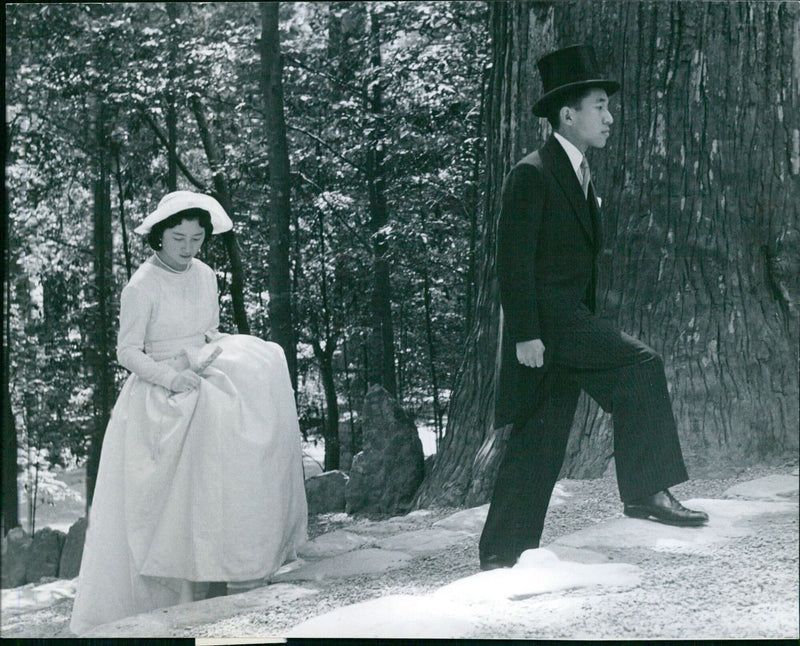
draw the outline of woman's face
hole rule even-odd
[[[162,261],[174,269],[179,270],[185,269],[189,263],[199,251],[205,236],[205,231],[197,220],[183,220],[180,224],[164,231],[162,239],[162,248],[157,252]]]

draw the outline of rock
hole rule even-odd
[[[339,440],[340,444],[339,455],[339,468],[346,472],[350,471],[353,459],[352,445],[353,439],[353,433],[350,422],[340,420],[339,427]]]
[[[310,456],[304,453],[303,458],[303,464],[304,478],[307,479],[323,472],[323,468],[319,462]]]
[[[31,546],[31,539],[21,527],[15,527],[9,531],[2,541],[2,581],[0,585],[3,589],[18,587],[26,583],[26,568]]]
[[[308,514],[315,514],[341,511],[345,510],[345,488],[349,478],[342,470],[334,470],[310,477],[305,482],[308,510]]]
[[[731,497],[758,500],[768,500],[777,501],[798,499],[798,478],[793,476],[776,474],[741,483],[726,490],[723,495],[727,497]]]
[[[299,547],[297,551],[298,556],[305,558],[320,558],[333,556],[347,552],[352,551],[370,543],[370,539],[345,530],[337,530],[332,532],[323,534]]]
[[[466,537],[464,533],[445,529],[422,529],[399,533],[385,538],[377,542],[377,547],[388,550],[402,551],[413,555],[420,554],[434,554],[443,552],[454,545],[463,542]]]
[[[462,510],[433,523],[433,527],[436,527],[478,535],[481,533],[488,513],[489,503],[481,506]]]
[[[403,552],[373,548],[363,548],[341,554],[310,563],[297,569],[282,575],[275,575],[272,580],[280,582],[293,581],[321,581],[327,579],[333,579],[344,578],[366,574],[374,574],[401,567],[411,560],[413,556]]]
[[[26,581],[36,583],[43,577],[57,577],[62,549],[66,538],[63,532],[46,527],[34,533],[26,568]]]
[[[362,416],[363,450],[354,457],[346,492],[347,512],[403,513],[407,511],[424,476],[424,458],[422,444],[414,423],[385,389],[375,384],[365,396]]]
[[[84,517],[77,521],[70,527],[62,550],[59,564],[58,575],[61,578],[71,579],[77,576],[79,572],[87,527],[87,519]]]

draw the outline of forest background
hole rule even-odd
[[[103,432],[125,372],[114,361],[119,292],[150,249],[131,231],[169,189],[191,189],[215,194],[234,219],[234,231],[214,239],[200,255],[218,274],[223,332],[247,332],[282,343],[290,362],[304,434],[326,442],[325,469],[344,468],[360,446],[358,412],[370,384],[380,383],[421,424],[434,428],[440,453],[415,502],[417,506],[485,502],[502,449],[490,419],[499,310],[494,272],[494,231],[501,180],[513,162],[545,139],[549,126],[529,115],[539,89],[534,60],[551,48],[590,39],[610,75],[624,83],[613,112],[618,124],[592,175],[604,202],[608,245],[601,258],[601,312],[664,354],[689,471],[796,457],[798,444],[798,307],[800,291],[800,11],[791,2],[389,2],[6,4],[6,182],[4,227],[3,530],[16,526],[17,486],[44,479],[52,466],[87,462],[90,501]],[[603,474],[613,453],[609,417],[583,399],[563,474],[584,478]]]

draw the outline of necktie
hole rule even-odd
[[[581,184],[585,197],[588,198],[588,190],[591,178],[589,167],[585,155],[581,162],[580,167],[582,174],[582,180]]]

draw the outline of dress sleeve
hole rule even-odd
[[[152,309],[152,303],[143,291],[129,284],[123,290],[121,298],[120,315],[120,326],[117,347],[117,360],[124,367],[147,381],[170,389],[171,382],[178,373],[175,369],[165,363],[158,363],[144,353],[144,343],[146,330]]]

